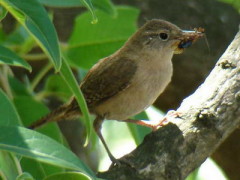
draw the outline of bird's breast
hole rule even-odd
[[[135,74],[130,84],[127,88],[116,95],[112,97],[108,100],[97,106],[95,110],[97,114],[104,116],[106,119],[123,120],[128,118],[142,111],[146,108],[153,104],[157,98],[163,91],[171,80],[172,72],[172,66],[171,59],[163,64],[155,63],[157,64],[151,64],[151,62],[144,62],[137,64],[139,65]]]

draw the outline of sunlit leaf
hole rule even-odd
[[[50,20],[46,11],[38,1],[34,0],[28,1],[30,0],[20,0],[22,1],[16,0],[0,0],[0,4],[1,4],[20,22],[33,36],[52,61],[54,65],[56,70],[59,70],[61,66],[61,61],[60,52],[59,48],[57,35],[54,27]]]
[[[85,99],[83,95],[75,78],[74,77],[72,72],[68,64],[64,58],[63,61],[62,67],[60,71],[61,74],[66,83],[70,86],[69,87],[74,94],[79,105],[84,118],[83,118],[85,126],[86,126],[87,133],[86,142],[85,140],[85,145],[87,145],[92,131],[92,128],[90,116],[89,114],[87,105]]]
[[[128,7],[119,7],[117,9],[118,15],[115,17],[110,16],[100,11],[96,11],[96,14],[99,20],[97,24],[90,24],[91,14],[88,12],[84,13],[77,17],[73,32],[70,38],[69,42],[69,46],[67,54],[71,62],[76,65],[84,68],[88,69],[94,65],[99,59],[107,56],[119,49],[124,43],[136,30],[136,20],[138,16],[139,12],[137,9]]]
[[[78,157],[69,150],[62,145],[53,140],[46,136],[37,132],[21,127],[0,126],[1,131],[0,138],[0,149],[16,153],[17,154],[38,160],[39,161],[47,163],[65,168],[67,168],[83,172],[89,176],[94,176],[93,172],[81,161],[80,161]]]

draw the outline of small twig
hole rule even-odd
[[[25,54],[21,56],[22,58],[28,61],[33,61],[47,59],[48,58],[46,54],[42,53],[38,53],[40,54]]]

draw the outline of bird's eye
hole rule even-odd
[[[166,33],[160,33],[159,35],[160,39],[163,39],[161,40],[166,41],[168,38],[168,34]]]

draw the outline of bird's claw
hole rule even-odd
[[[168,124],[169,123],[171,118],[177,118],[181,117],[182,113],[180,112],[178,112],[174,110],[169,110],[171,111],[168,111],[166,115],[160,120],[159,121],[157,124],[152,127],[153,131],[155,131],[159,128]]]

